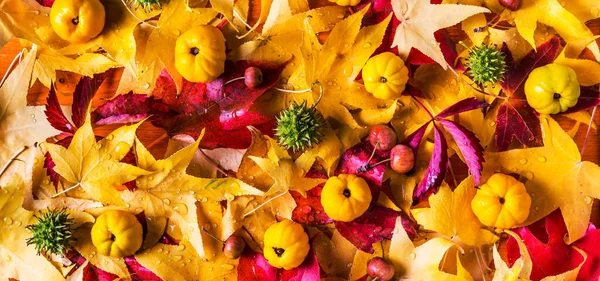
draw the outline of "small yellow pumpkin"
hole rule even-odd
[[[398,56],[390,52],[384,52],[369,59],[362,70],[362,76],[366,90],[378,99],[387,100],[394,99],[400,97],[405,88],[408,78],[408,68],[404,65],[404,61]]]
[[[489,178],[486,183],[480,186],[471,203],[472,210],[483,225],[505,229],[512,228],[524,222],[528,217],[531,204],[531,198],[524,185],[513,177],[502,173],[496,173]]]
[[[271,266],[287,270],[295,268],[301,265],[305,259],[310,249],[309,240],[308,236],[301,225],[290,220],[287,219],[270,226],[264,233],[264,246],[263,250],[265,258]]]
[[[323,188],[321,195],[321,203],[327,215],[334,220],[348,222],[357,218],[367,211],[371,203],[372,197],[370,189],[367,183],[364,179],[353,174],[339,174],[341,175],[329,178]]]
[[[329,0],[330,2],[335,3],[340,6],[354,6],[358,5],[361,1],[362,0]]]
[[[143,230],[141,225],[135,216],[130,212],[119,210],[110,210],[101,214],[96,220],[92,228],[91,233],[92,242],[100,254],[107,256],[115,257],[119,258],[135,254],[136,251],[140,249],[143,239]]]
[[[53,4],[50,13],[50,23],[52,28],[59,37],[72,43],[84,43],[97,36],[102,32],[105,22],[105,9],[102,3],[98,0],[56,0]]]
[[[580,84],[574,70],[567,66],[553,63],[534,69],[529,75],[525,83],[525,92],[527,101],[531,107],[540,113],[547,114],[555,114],[563,112],[577,104],[580,93]]]
[[[184,33],[176,39],[175,54],[175,66],[178,72],[188,81],[206,83],[211,82],[224,72],[224,64],[226,57],[225,48],[226,50],[225,38],[219,29],[215,27],[206,25],[203,25],[192,28]]]

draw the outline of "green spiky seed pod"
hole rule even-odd
[[[323,127],[323,116],[313,107],[308,107],[305,100],[303,103],[299,104],[295,102],[292,103],[289,108],[282,111],[277,118],[276,136],[279,138],[279,144],[286,149],[291,149],[295,152],[304,150],[311,147],[320,142],[323,135],[322,131]]]
[[[137,9],[137,8],[142,7],[145,12],[150,12],[155,8],[161,9],[162,7],[160,1],[161,0],[131,0],[132,5]]]
[[[39,217],[35,216],[38,220],[36,224],[26,226],[26,228],[32,232],[32,237],[27,239],[27,245],[34,245],[38,253],[61,255],[69,248],[74,239],[73,236],[73,219],[70,217],[64,208],[59,210],[48,210]]]
[[[470,72],[474,82],[479,85],[483,85],[487,83],[493,84],[502,80],[506,69],[505,60],[505,56],[501,51],[497,50],[495,46],[481,45],[470,50],[467,66],[470,68]]]

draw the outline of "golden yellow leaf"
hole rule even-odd
[[[301,174],[303,175],[310,170],[316,160],[318,159],[322,161],[322,165],[325,169],[328,175],[332,175],[337,167],[338,161],[342,151],[342,145],[339,139],[331,128],[328,125],[323,132],[324,136],[322,138],[320,143],[307,150],[295,160],[294,165],[295,167],[300,169]]]
[[[393,264],[397,272],[401,278],[415,280],[456,280],[458,276],[439,271],[440,262],[448,250],[454,243],[449,240],[442,238],[434,238],[417,247],[413,243],[408,236],[402,225],[400,216],[396,222],[396,227],[394,230],[388,254],[388,258]]]
[[[412,0],[392,0],[392,5],[396,18],[402,22],[397,28],[392,47],[397,46],[400,55],[403,59],[407,58],[411,48],[417,49],[432,59],[447,70],[448,64],[445,60],[439,45],[435,39],[433,33],[438,30],[454,25],[474,15],[489,12],[486,8],[476,6],[448,4],[433,5],[426,1]]]
[[[335,229],[330,237],[324,233],[318,234],[312,240],[312,246],[319,261],[320,267],[326,272],[328,276],[348,279],[353,261],[358,250]]]
[[[568,1],[559,2],[562,6],[577,17],[580,21],[585,22],[589,20],[595,19],[600,17],[600,0],[572,0]]]
[[[591,60],[583,59],[573,59],[565,57],[565,49],[556,59],[554,62],[560,64],[568,66],[576,72],[579,83],[583,86],[592,86],[600,83],[600,63]]]
[[[77,243],[75,243],[74,248],[78,252],[90,263],[99,268],[105,271],[116,275],[125,280],[131,280],[127,266],[125,263],[124,259],[117,258],[103,255],[98,253],[91,240],[91,229],[92,225],[84,225],[77,230],[74,235],[76,239]]]
[[[489,152],[485,154],[484,177],[488,177],[496,171],[501,170],[507,173],[517,173],[527,179],[525,183],[528,192],[532,199],[532,204],[529,216],[523,225],[528,225],[544,217],[556,209],[560,208],[566,223],[570,242],[575,241],[583,236],[588,226],[593,202],[593,198],[600,198],[600,182],[596,179],[600,178],[600,167],[592,162],[582,161],[578,146],[559,125],[556,121],[543,114],[540,119],[543,133],[544,147],[517,149],[499,153]]]
[[[471,201],[475,195],[476,191],[472,177],[469,176],[458,185],[454,191],[451,191],[447,184],[443,184],[439,191],[436,194],[429,197],[430,208],[421,208],[413,209],[412,213],[418,223],[422,225],[427,229],[432,230],[451,238],[455,242],[460,243],[460,242],[473,246],[480,246],[484,244],[490,244],[496,241],[497,237],[492,232],[485,230],[471,209]]]
[[[7,278],[13,278],[23,281],[54,280],[65,280],[59,270],[42,255],[38,255],[34,246],[28,246],[24,241],[32,235],[25,227],[37,221],[33,213],[22,208],[24,193],[26,189],[23,180],[20,176],[15,175],[7,185],[3,186],[0,190],[0,215],[3,225],[0,234],[0,255],[3,259],[0,263],[0,276]]]
[[[594,54],[599,61],[600,59],[600,51],[595,41],[595,37],[586,25],[561,5],[557,0],[533,0],[529,1],[523,1],[522,7],[518,10],[510,13],[514,16],[514,20],[518,31],[535,50],[536,44],[534,38],[534,33],[537,27],[537,22],[553,27],[560,36],[567,42],[566,51],[566,56],[571,57],[578,57],[581,51],[587,46]]]
[[[44,144],[56,165],[54,169],[63,179],[72,184],[79,186],[94,199],[104,203],[122,205],[123,201],[115,187],[149,173],[142,168],[119,162],[125,156],[132,146],[135,136],[135,132],[141,123],[129,126],[120,127],[105,138],[97,142],[88,117],[83,126],[77,130],[68,148],[50,143]]]
[[[24,55],[22,62],[12,71],[0,89],[0,166],[7,165],[10,158],[16,153],[25,147],[33,148],[35,142],[42,142],[47,138],[55,135],[60,132],[51,127],[45,116],[43,106],[27,106],[27,95],[29,82],[32,74],[37,48],[35,45],[29,54]],[[10,175],[18,171],[25,178],[29,177],[23,174],[24,168],[19,162],[11,163],[8,169],[4,172],[7,177],[0,177],[0,183],[10,179]]]

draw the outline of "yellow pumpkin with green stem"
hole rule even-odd
[[[270,226],[264,233],[264,245],[263,252],[265,258],[271,266],[287,270],[295,268],[301,265],[305,259],[310,249],[309,240],[308,236],[301,225],[290,220],[287,219]]]
[[[404,65],[404,61],[398,56],[390,52],[384,52],[369,59],[363,68],[362,75],[366,90],[378,99],[387,100],[394,99],[400,97],[405,88],[408,78],[408,68]]]
[[[371,204],[372,196],[370,189],[366,181],[362,178],[352,174],[340,174],[340,175],[329,178],[325,184],[321,193],[321,203],[327,215],[334,220],[348,222],[353,220],[365,213]]]
[[[99,35],[103,30],[105,22],[105,9],[102,3],[98,0],[56,0],[53,4],[50,13],[50,23],[52,28],[59,37],[72,43],[84,43]]]
[[[493,175],[482,185],[479,188],[471,203],[472,210],[482,224],[503,229],[510,229],[524,222],[528,217],[531,204],[531,198],[524,185],[513,177],[502,173],[498,173]]]
[[[362,1],[358,0],[328,0],[331,2],[335,3],[340,6],[355,6],[357,5]]]
[[[226,59],[225,48],[226,50],[225,39],[222,33],[218,28],[212,26],[203,25],[192,28],[184,33],[176,39],[175,52],[175,66],[178,72],[187,80],[191,82],[202,83],[206,83],[211,82],[224,72],[224,63]]]
[[[580,84],[574,70],[567,66],[553,63],[534,69],[529,75],[525,83],[525,92],[527,101],[531,107],[540,113],[547,114],[555,114],[563,112],[577,104],[580,93]]]
[[[92,243],[97,249],[99,254],[119,258],[135,254],[136,251],[140,249],[143,239],[143,231],[142,226],[134,215],[130,212],[119,210],[110,210],[101,214],[96,220],[92,228],[91,233]]]

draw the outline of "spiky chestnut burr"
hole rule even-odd
[[[161,9],[162,7],[160,1],[161,0],[130,0],[131,5],[133,5],[136,9],[140,7],[146,12],[150,12],[155,8]]]
[[[474,48],[469,51],[469,56],[467,66],[470,70],[469,70],[474,82],[479,85],[483,85],[487,83],[493,84],[502,80],[506,69],[505,58],[504,54],[493,46],[489,46],[484,44]]]
[[[37,223],[25,227],[32,232],[32,236],[26,240],[28,246],[30,245],[34,245],[38,253],[61,255],[66,252],[66,250],[70,248],[71,244],[74,240],[73,235],[73,220],[66,211],[66,209],[60,209],[56,210],[48,210],[42,213],[41,216],[35,216],[37,219]]]
[[[287,149],[291,149],[295,152],[302,151],[315,145],[318,144],[323,136],[323,116],[317,111],[315,107],[308,107],[306,101],[301,102],[300,104],[293,102],[287,109],[282,110],[277,119],[276,135],[281,146]]]

